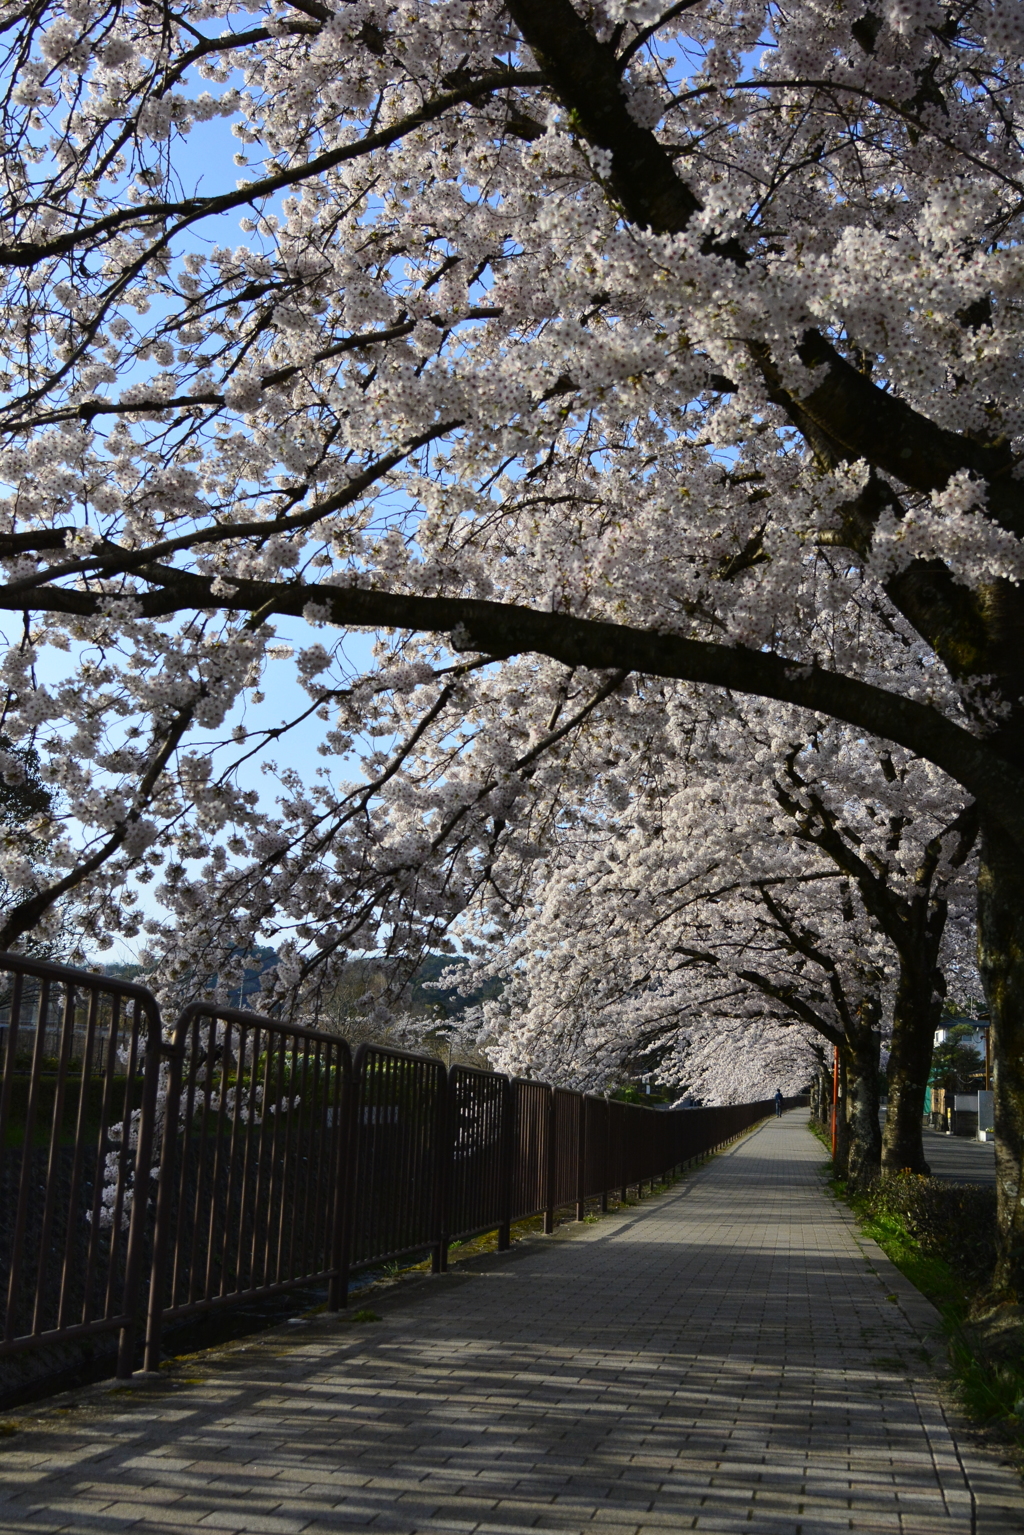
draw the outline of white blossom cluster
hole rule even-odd
[[[649,752],[639,740],[625,755],[626,773],[604,774],[595,742],[591,791],[564,808],[503,920],[473,911],[464,920],[478,958],[444,978],[467,993],[493,993],[475,1012],[478,1040],[501,1069],[601,1089],[654,1072],[659,1081],[703,1102],[729,1102],[772,1095],[778,1080],[794,1093],[814,1075],[815,1061],[866,1026],[886,1040],[907,1003],[898,981],[905,975],[931,1029],[946,992],[979,995],[974,963],[972,833],[957,828],[963,802],[943,776],[906,754],[893,754],[832,725],[808,731],[799,714],[778,706],[736,707],[727,715],[676,699],[663,734]]]

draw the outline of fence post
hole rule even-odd
[[[435,1169],[435,1223],[436,1240],[432,1248],[431,1270],[434,1275],[447,1273],[450,1174],[454,1151],[454,1120],[449,1072],[440,1063],[438,1067],[437,1154]]]
[[[619,1110],[619,1137],[621,1157],[620,1162],[620,1172],[621,1182],[620,1197],[622,1205],[626,1203],[628,1191],[629,1119],[628,1107],[624,1103]]]
[[[610,1175],[611,1171],[611,1127],[612,1119],[609,1099],[604,1097],[601,1115],[601,1126],[603,1138],[601,1170],[601,1211],[603,1215],[608,1213]]]
[[[546,1200],[543,1229],[545,1234],[551,1234],[554,1229],[554,1219],[556,1176],[555,1134],[556,1128],[556,1097],[554,1087],[548,1087],[549,1098],[547,1120],[547,1131],[545,1140],[546,1174]]]
[[[169,1062],[168,1089],[163,1121],[161,1154],[158,1175],[151,1273],[149,1292],[144,1368],[149,1373],[159,1369],[163,1311],[163,1283],[169,1225],[172,1218],[171,1204],[175,1182],[174,1165],[177,1150],[185,1031],[190,1013],[187,1008],[179,1017],[174,1027],[169,1046],[164,1046],[164,1053]]]
[[[514,1169],[518,1094],[514,1093],[512,1083],[508,1076],[502,1076],[503,1085],[501,1098],[502,1130],[501,1168],[500,1175],[502,1219],[498,1232],[498,1251],[508,1250],[511,1244],[510,1233],[514,1191]]]
[[[334,1273],[329,1285],[327,1306],[329,1311],[337,1311],[347,1306],[350,1241],[349,1212],[354,1195],[354,1176],[349,1172],[354,1166],[356,1148],[353,1070],[353,1062],[348,1044],[342,1040],[339,1052],[339,1068],[342,1072],[342,1085],[333,1107],[338,1116],[335,1136],[332,1262]]]
[[[133,1375],[142,1275],[144,1224],[148,1216],[152,1154],[161,1058],[162,1026],[159,1010],[155,1005],[145,1009],[148,1025],[145,1068],[139,1121],[133,1191],[125,1267],[123,1308],[128,1320],[120,1332],[116,1371],[117,1379],[127,1379]],[[137,1018],[142,1005],[137,999],[135,1006]]]
[[[585,1214],[586,1167],[586,1129],[587,1103],[586,1094],[580,1093],[578,1100],[578,1116],[576,1170],[576,1221],[581,1223]]]

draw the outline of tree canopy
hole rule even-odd
[[[4,348],[5,608],[27,617],[5,665],[11,730],[38,738],[88,844],[55,841],[71,882],[117,880],[174,841],[186,860],[209,853],[228,827],[246,841],[245,907],[277,910],[290,849],[322,837],[336,863],[343,847],[383,889],[429,851],[407,847],[399,875],[351,829],[370,815],[371,797],[296,787],[275,848],[251,844],[251,805],[188,744],[197,727],[216,730],[258,680],[277,614],[391,632],[371,680],[336,676],[329,637],[297,657],[311,706],[338,712],[327,750],[344,755],[354,724],[409,744],[377,774],[443,803],[425,840],[435,856],[484,803],[553,750],[543,728],[571,677],[579,715],[620,671],[751,691],[833,714],[937,762],[1021,839],[1020,766],[1000,744],[1020,693],[1013,633],[1022,500],[1013,448],[1019,435],[1021,17],[1016,5],[746,6],[719,4],[574,6],[568,2],[360,4],[21,5],[4,16]],[[476,727],[470,784],[452,763],[451,732],[482,719],[507,722],[495,739]],[[44,646],[70,647],[64,685],[40,685],[32,661]],[[52,889],[10,914],[8,940],[38,916]],[[229,186],[222,140],[229,123],[246,176]],[[451,650],[529,662],[496,668],[452,659]],[[190,158],[189,136],[218,152]]]

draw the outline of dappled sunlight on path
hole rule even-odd
[[[1024,1528],[1024,1516],[994,1512],[1014,1495],[1012,1479],[993,1462],[959,1454],[927,1365],[931,1310],[855,1232],[847,1215],[823,1193],[820,1150],[798,1112],[769,1123],[669,1193],[600,1222],[424,1284],[383,1303],[384,1321],[363,1325],[330,1319],[205,1357],[187,1385],[159,1384],[123,1395],[84,1392],[59,1428],[53,1416],[3,1444],[0,1531],[139,1531],[141,1535],[211,1529],[303,1535],[345,1530],[424,1532],[600,1531],[604,1535],[690,1529],[808,1535],[838,1531],[991,1532]],[[973,1523],[972,1486],[996,1522]]]

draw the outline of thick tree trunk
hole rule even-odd
[[[888,1107],[882,1142],[881,1166],[884,1172],[910,1171],[926,1175],[930,1170],[924,1154],[922,1135],[925,1093],[930,1072],[935,1032],[941,1012],[941,997],[936,994],[932,976],[920,976],[902,967],[894,1008],[892,1045],[888,1066]]]
[[[879,1176],[881,1165],[881,1134],[879,1120],[880,1082],[879,1078],[880,1034],[873,1028],[864,1028],[847,1038],[841,1057],[845,1079],[845,1091],[840,1122],[846,1129],[845,1176],[852,1188],[862,1188]]]
[[[994,1068],[993,1081],[996,1151],[997,1207],[1000,1247],[994,1286],[999,1297],[1018,1302],[1024,1299],[1024,1053],[1024,858],[999,825],[989,822],[983,825],[978,889],[979,963],[990,1008]]]
[[[849,1174],[850,1152],[850,1125],[846,1114],[847,1100],[847,1085],[846,1052],[841,1052],[840,1056],[838,1076],[838,1099],[836,1105],[836,1118],[834,1139],[835,1151],[833,1159],[833,1173],[836,1178],[847,1180]]]
[[[827,1128],[830,1124],[832,1089],[832,1077],[830,1072],[822,1069],[817,1079],[818,1087],[817,1116],[822,1125]]]

